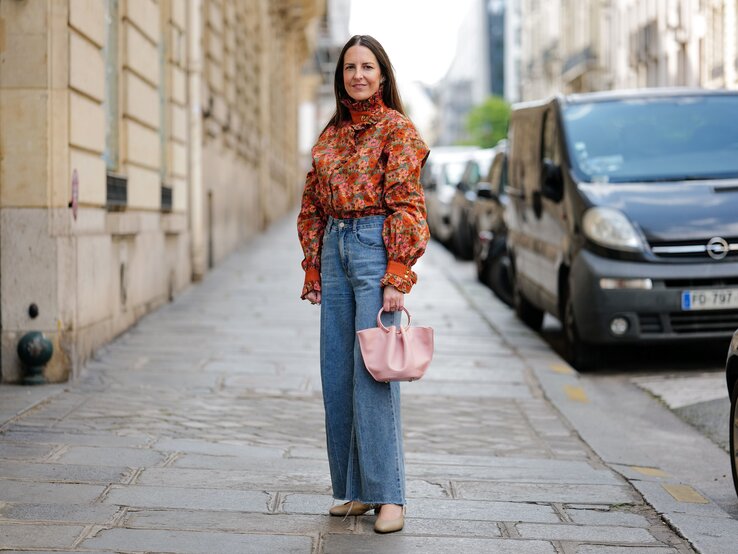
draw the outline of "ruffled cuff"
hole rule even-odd
[[[305,299],[308,293],[315,291],[321,291],[321,278],[319,270],[315,268],[307,268],[305,275],[305,279],[301,295],[301,299]]]
[[[409,266],[393,261],[388,261],[386,272],[381,281],[382,286],[393,286],[399,291],[406,294],[409,293],[412,287],[417,281],[417,274],[411,270]]]

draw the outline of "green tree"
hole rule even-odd
[[[467,129],[469,137],[467,143],[477,145],[483,148],[489,148],[495,146],[498,141],[506,137],[509,118],[511,109],[509,104],[501,97],[497,96],[490,96],[480,105],[471,110],[467,117]]]

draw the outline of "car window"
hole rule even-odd
[[[479,164],[475,161],[470,161],[467,169],[466,176],[465,180],[468,185],[472,187],[478,183],[481,180]]]
[[[498,154],[495,158],[493,162],[489,173],[488,180],[491,186],[492,191],[499,194],[499,186],[501,178],[502,172],[502,156]]]
[[[573,169],[579,180],[589,182],[658,182],[694,180],[738,178],[738,94],[640,98],[573,104],[566,107],[562,113],[568,150]]]
[[[503,194],[506,192],[508,185],[508,159],[507,155],[502,154],[502,169],[499,184],[498,194]]]

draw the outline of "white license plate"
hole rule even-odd
[[[692,290],[683,291],[681,295],[681,304],[682,310],[704,310],[731,309],[738,308],[738,289],[714,289]]]

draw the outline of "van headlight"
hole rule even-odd
[[[583,230],[586,237],[596,243],[609,248],[627,251],[642,251],[642,242],[637,232],[632,224],[622,212],[611,208],[591,208],[585,214],[583,220]]]

